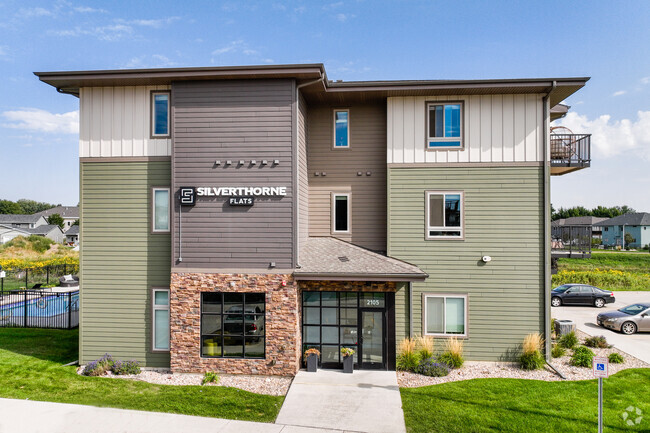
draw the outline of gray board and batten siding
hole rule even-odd
[[[333,236],[371,250],[385,252],[386,248],[386,101],[372,104],[308,106],[309,233],[310,236]],[[333,193],[350,193],[350,233],[332,233],[331,197]],[[349,124],[350,142],[348,149],[333,149],[333,109],[349,109]]]
[[[85,364],[108,353],[118,359],[135,359],[147,367],[169,367],[169,353],[152,353],[151,288],[170,286],[171,239],[169,233],[151,234],[151,187],[170,185],[171,170],[169,161],[141,162],[94,162],[80,163],[80,235],[82,246],[80,253],[81,304],[79,362]]]
[[[479,167],[467,167],[389,168],[388,179],[389,226],[388,251],[389,256],[414,264],[430,275],[426,281],[413,283],[413,334],[423,335],[422,308],[422,293],[467,294],[468,326],[465,350],[468,359],[503,360],[516,352],[526,334],[544,331],[544,291],[543,170],[541,166]],[[464,191],[464,240],[425,240],[425,193],[429,190]],[[407,287],[401,286],[396,296],[396,334],[398,341],[409,334]],[[487,255],[493,257],[491,262],[482,264],[481,257]]]
[[[229,206],[227,197],[197,197],[195,207],[184,207],[182,211],[182,262],[178,263],[179,253],[179,207],[175,205],[173,215],[173,269],[269,269],[272,261],[277,269],[288,269],[294,267],[294,153],[293,148],[295,89],[294,80],[272,80],[176,82],[172,85],[173,153],[172,160],[173,192],[184,186],[232,187],[273,186],[286,187],[286,197],[256,197],[254,206]],[[267,160],[268,165],[261,165],[262,160]]]

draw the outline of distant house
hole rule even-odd
[[[580,217],[572,217],[564,219],[559,219],[551,223],[553,238],[559,238],[561,237],[559,233],[563,230],[558,227],[567,227],[571,226],[576,227],[592,227],[592,238],[597,239],[602,239],[602,226],[600,223],[606,220],[608,218],[588,216],[582,216]]]
[[[35,214],[33,214],[42,216],[46,219],[50,216],[54,214],[58,214],[62,217],[64,222],[63,231],[64,233],[68,231],[73,225],[75,221],[79,219],[79,206],[58,206]]]
[[[0,224],[0,245],[8,242],[18,236],[26,236],[34,235],[47,237],[58,243],[62,243],[64,239],[64,235],[63,232],[58,225],[41,224],[33,228],[26,228],[16,227],[6,224]]]
[[[69,228],[65,233],[65,237],[66,241],[67,244],[75,246],[79,244],[79,225],[74,225]]]
[[[0,214],[0,225],[4,225],[9,226],[15,228],[21,228],[28,229],[37,227],[43,225],[47,225],[47,221],[45,217],[36,214],[32,215],[10,214]]]
[[[603,245],[615,247],[617,246],[624,247],[639,248],[650,244],[650,213],[644,212],[640,213],[632,213],[618,216],[599,223],[603,228],[602,241],[603,239]],[[624,242],[624,238],[625,234],[630,234],[634,241],[630,243]]]

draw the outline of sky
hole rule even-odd
[[[568,116],[552,125],[565,125],[575,133],[592,133],[592,167],[552,179],[551,201],[554,207],[627,205],[639,211],[650,211],[650,1],[435,1],[387,1],[355,0],[331,1],[144,1],[0,1],[0,199],[29,199],[73,206],[78,203],[78,99],[40,82],[32,72],[45,71],[305,63],[323,63],[330,80],[470,79],[564,77],[592,77],[585,87],[564,102],[572,107]]]

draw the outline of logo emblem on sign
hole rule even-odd
[[[195,201],[196,193],[194,187],[180,187],[180,204],[183,206],[195,206]]]

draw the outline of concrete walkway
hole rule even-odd
[[[316,373],[299,372],[292,383],[276,422],[283,425],[329,429],[341,431],[368,432],[383,432],[398,433],[406,431],[400,393],[395,372],[360,370],[348,375],[336,370],[320,370]]]
[[[69,404],[9,399],[0,399],[0,433],[180,433],[250,433],[317,433],[328,432],[328,430],[305,428],[266,423],[261,423],[152,412],[137,411]]]

